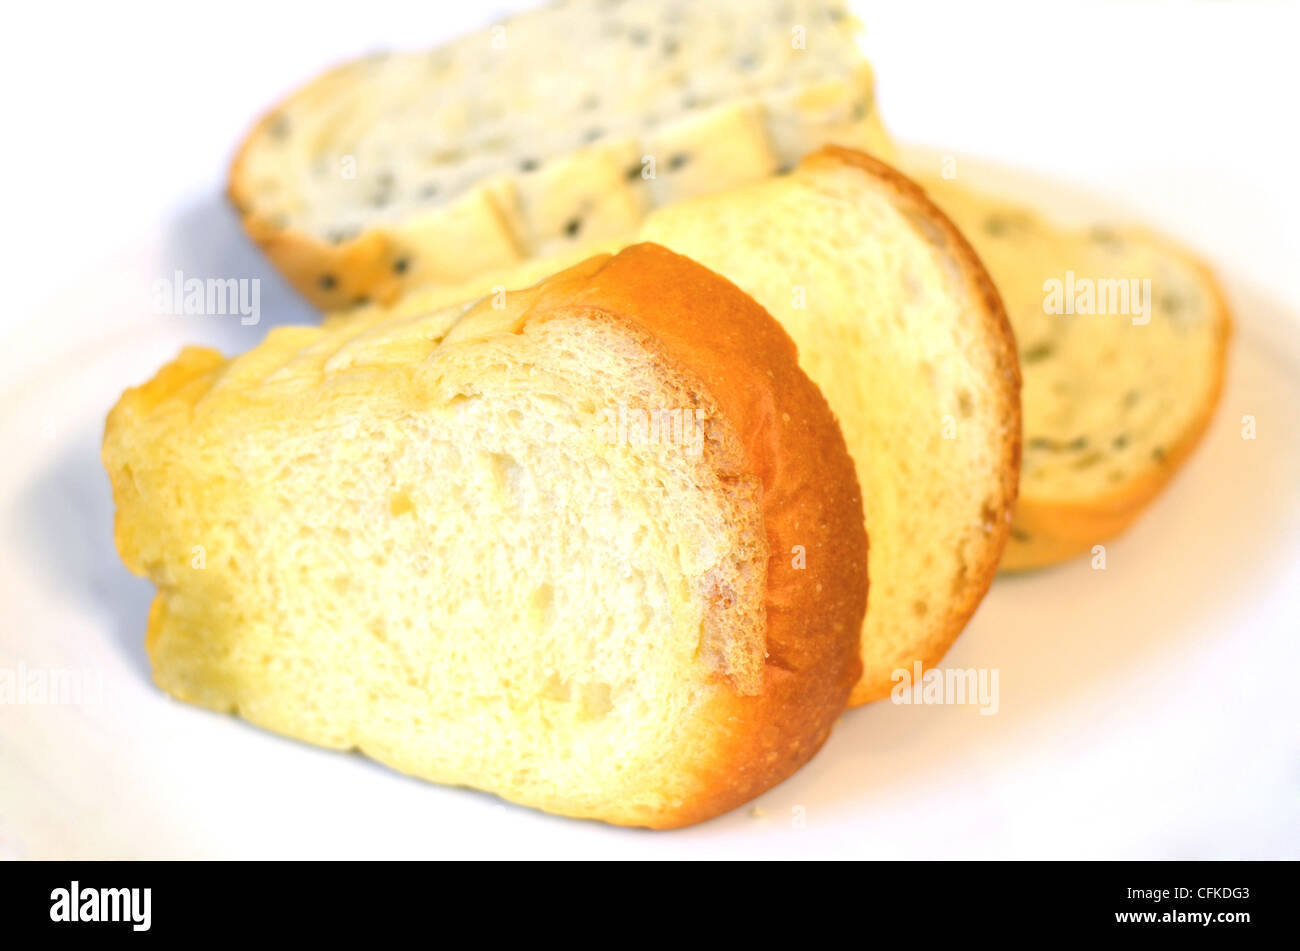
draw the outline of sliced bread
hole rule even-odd
[[[888,154],[874,109],[872,73],[855,46],[856,24],[839,3],[826,0],[720,0],[699,4],[652,0],[626,4],[573,0],[521,15],[428,52],[380,54],[333,69],[277,105],[252,129],[232,164],[228,190],[247,231],[298,289],[321,308],[338,308],[366,300],[389,302],[413,286],[470,280],[482,272],[588,241],[628,233],[654,206],[766,178],[828,141]]]
[[[1221,392],[1231,319],[1210,269],[1172,242],[1142,229],[1106,227],[1076,230],[1055,227],[1024,207],[973,191],[951,180],[927,181],[927,190],[970,238],[1000,289],[1016,335],[1023,377],[1024,443],[1019,503],[1002,567],[1010,571],[1037,568],[1087,552],[1123,531],[1168,482],[1202,436]]]
[[[663,2],[609,7],[582,0],[516,19],[428,54],[376,57],[329,73],[277,108],[249,135],[232,169],[230,191],[250,233],[297,286],[319,306],[338,311],[373,300],[387,305],[414,288],[409,307],[488,286],[528,283],[597,249],[622,247],[655,206],[752,182],[781,171],[806,152],[832,141],[890,159],[898,153],[877,120],[871,71],[853,44],[856,23],[834,2],[734,2],[685,8]],[[1137,229],[1104,227],[1080,233],[1054,228],[1023,209],[937,179],[929,187],[985,257],[1010,306],[1027,365],[1026,486],[1002,567],[1035,568],[1074,556],[1120,532],[1161,489],[1200,437],[1217,397],[1228,334],[1227,311],[1209,270],[1172,243]],[[1121,323],[1044,314],[1044,282],[1073,274],[1093,282],[1157,276],[1171,293],[1155,295],[1152,330],[1136,346],[1120,343]],[[1204,335],[1183,333],[1166,349],[1164,330],[1199,323]],[[557,54],[567,61],[561,80],[549,66]],[[1185,305],[1181,323],[1170,324],[1165,312]],[[1051,336],[1056,358],[1044,357],[1043,335]]]
[[[860,671],[857,646],[866,593],[866,540],[853,465],[824,398],[797,366],[794,344],[764,310],[723,278],[662,248],[646,245],[587,261],[495,306],[492,301],[359,327],[276,329],[254,350],[231,361],[209,349],[187,349],[145,386],[127,391],[108,418],[103,454],[117,504],[116,541],[126,565],[157,583],[146,643],[157,683],[174,696],[322,746],[358,750],[416,777],[479,788],[554,813],[650,827],[681,826],[730,810],[788,776],[824,742]]]
[[[691,257],[735,282],[778,319],[799,346],[801,366],[823,390],[843,429],[861,481],[872,548],[870,601],[861,641],[863,674],[851,701],[860,704],[889,695],[896,670],[937,663],[968,621],[994,576],[1007,536],[1016,493],[1020,427],[1019,382],[1014,341],[994,287],[967,242],[916,186],[885,165],[850,150],[828,149],[805,160],[793,173],[763,183],[658,209],[626,242],[653,241]],[[373,306],[330,318],[329,325],[361,327],[405,315],[413,317],[453,301],[527,282],[555,265],[555,259],[529,262],[513,273],[484,275],[477,283],[416,291],[391,308]]]

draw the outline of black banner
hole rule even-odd
[[[661,930],[666,940],[683,941],[682,928],[696,934],[700,921],[735,934],[765,935],[773,914],[804,923],[809,937],[844,928],[864,941],[885,935],[987,939],[993,935],[1047,936],[1103,935],[1237,940],[1263,927],[1270,932],[1289,923],[1295,867],[1288,863],[810,863],[781,868],[755,863],[719,869],[702,862],[667,869],[646,863],[610,869],[571,863],[560,869],[540,870],[527,863],[461,863],[452,868],[429,863],[47,863],[0,864],[0,907],[7,936],[67,933],[145,940],[149,936],[341,938],[350,935],[403,935],[422,925],[441,942],[474,927],[493,939],[514,925],[558,940],[570,928],[595,940],[651,940]]]

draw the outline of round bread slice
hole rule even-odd
[[[373,323],[361,333],[300,327],[276,329],[259,348],[231,361],[208,349],[189,349],[144,386],[127,391],[108,418],[103,454],[117,503],[116,541],[126,565],[158,584],[146,642],[157,683],[174,696],[319,745],[361,751],[408,774],[479,788],[553,813],[661,828],[701,821],[737,806],[791,774],[823,744],[860,671],[856,645],[866,597],[866,539],[853,465],[825,400],[798,367],[794,344],[761,307],[709,270],[656,246],[644,245],[587,261],[534,287],[465,307]]]
[[[469,280],[482,272],[633,230],[653,207],[768,177],[828,141],[886,153],[890,147],[874,110],[874,77],[856,45],[857,24],[837,0],[716,0],[695,4],[666,0],[613,4],[600,0],[572,0],[519,15],[429,51],[382,53],[339,66],[276,105],[248,135],[232,163],[228,192],[249,234],[301,293],[321,308],[341,308],[365,299],[388,303],[413,286]]]
[[[850,701],[856,705],[890,695],[897,671],[936,664],[967,623],[992,581],[1007,539],[1016,492],[1020,445],[1019,378],[1014,340],[995,287],[966,240],[920,189],[892,168],[853,150],[830,148],[806,158],[794,172],[762,183],[657,209],[630,240],[654,241],[690,257],[733,281],[773,314],[798,344],[801,366],[821,388],[841,424],[861,482],[872,549],[870,602],[860,641],[864,673]],[[353,332],[397,314],[414,315],[554,269],[555,260],[529,262],[517,271],[483,276],[473,284],[414,292],[392,308],[371,307],[331,318],[330,326],[353,326]]]
[[[1002,568],[1027,571],[1083,554],[1122,532],[1161,491],[1202,437],[1221,393],[1232,321],[1212,271],[1184,249],[1147,230],[1098,226],[1084,230],[1058,228],[1022,206],[940,179],[926,186],[977,246],[1004,298],[1017,337],[1024,380],[1025,433],[1020,496]]]

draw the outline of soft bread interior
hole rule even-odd
[[[419,283],[464,281],[486,270],[598,238],[620,235],[635,227],[650,208],[770,176],[826,141],[857,145],[886,154],[890,146],[875,116],[872,73],[856,48],[856,24],[839,3],[819,0],[715,0],[701,5],[653,0],[618,5],[582,0],[533,10],[429,51],[377,54],[333,69],[281,103],[249,134],[232,169],[230,193],[249,230],[307,295],[322,306],[338,307],[362,297],[385,301]]]
[[[963,269],[957,241],[900,199],[892,186],[834,159],[810,162],[798,173],[751,189],[662,209],[641,233],[724,274],[768,308],[799,345],[801,366],[825,393],[840,422],[863,488],[871,556],[871,589],[862,639],[863,677],[852,696],[855,703],[888,695],[896,669],[937,662],[983,596],[1005,539],[1015,489],[1014,456],[1018,425],[1013,358],[990,326],[988,300]]]
[[[1010,569],[1032,567],[1085,551],[1121,529],[1161,487],[1203,430],[1221,387],[1228,317],[1213,277],[1193,256],[1147,231],[1098,227],[1074,230],[1056,227],[1026,208],[946,180],[934,180],[926,188],[974,243],[1000,290],[1016,335],[1024,381],[1024,446],[1019,507],[1003,566]]]
[[[278,329],[252,354],[227,362],[211,351],[189,350],[148,386],[128,392],[110,420],[104,456],[117,491],[119,548],[130,566],[153,577],[159,588],[147,640],[156,678],[172,694],[320,745],[361,750],[402,770],[570,814],[637,820],[658,815],[697,778],[680,774],[684,744],[707,745],[710,735],[689,727],[718,690],[756,693],[764,655],[766,551],[757,480],[745,472],[738,437],[695,380],[674,375],[649,339],[581,310],[521,321],[533,299],[521,292],[503,310],[484,303],[376,326],[360,336],[303,328]],[[679,436],[610,429],[621,408],[682,410],[702,429]]]
[[[896,669],[937,662],[973,612],[991,580],[1007,536],[1016,483],[1019,417],[1014,345],[999,306],[963,239],[893,171],[841,149],[811,157],[789,176],[656,210],[632,239],[654,241],[694,259],[736,283],[775,316],[798,345],[800,365],[824,392],[844,432],[862,487],[871,547],[871,592],[861,640],[864,674],[852,697],[857,704],[888,695]],[[562,258],[530,262],[515,271],[489,275],[471,285],[415,291],[392,308],[370,307],[333,317],[328,323],[360,328],[396,314],[414,314],[551,270]]]

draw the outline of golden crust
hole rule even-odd
[[[863,170],[893,187],[899,207],[938,230],[949,247],[974,298],[982,302],[983,340],[993,353],[998,372],[996,383],[1006,423],[997,478],[999,504],[992,520],[993,529],[985,536],[978,561],[971,566],[965,582],[948,605],[945,626],[914,647],[915,656],[926,668],[937,664],[961,633],[991,585],[1006,545],[1018,491],[1021,444],[1020,370],[1015,339],[1000,296],[977,253],[949,218],[932,202],[920,186],[890,166],[860,152],[839,147],[828,147],[804,160],[808,164],[834,160]],[[853,707],[887,697],[894,686],[883,663],[873,666],[882,672],[871,679],[864,679],[855,686],[849,701]],[[869,658],[872,644],[863,643],[863,654]]]
[[[762,510],[768,547],[766,657],[759,693],[748,697],[732,689],[720,693],[704,718],[716,736],[685,737],[683,774],[694,778],[695,792],[674,812],[645,823],[660,829],[687,825],[733,809],[789,776],[813,755],[829,734],[860,671],[858,644],[867,591],[867,542],[855,472],[839,429],[820,391],[798,367],[795,343],[759,305],[731,283],[690,260],[656,245],[642,244],[619,253],[574,300],[630,320],[660,340],[671,359],[703,383],[742,440],[748,470],[762,482]],[[805,550],[804,567],[795,567],[797,545]]]
[[[1203,404],[1192,423],[1166,451],[1162,461],[1110,493],[1082,501],[1022,498],[1016,508],[1012,537],[999,568],[1009,572],[1027,571],[1050,566],[1090,552],[1092,548],[1123,533],[1164,489],[1193,452],[1207,431],[1225,384],[1227,354],[1233,331],[1232,317],[1212,268],[1185,251],[1180,251],[1200,273],[1213,294],[1216,343],[1214,373]]]
[[[798,367],[794,344],[771,316],[735,286],[692,261],[655,245],[638,245],[615,256],[588,260],[523,294],[544,302],[528,309],[528,320],[583,313],[618,324],[657,348],[669,377],[687,381],[716,406],[733,437],[723,454],[742,459],[741,473],[727,472],[738,487],[734,504],[742,504],[741,482],[762,485],[760,513],[767,548],[765,653],[754,683],[720,673],[709,701],[681,727],[672,773],[659,789],[641,790],[636,802],[611,802],[570,812],[563,803],[533,802],[540,807],[621,824],[673,828],[701,821],[736,807],[789,776],[821,747],[859,674],[858,635],[865,608],[867,543],[855,472],[838,427],[821,394]],[[139,533],[159,530],[136,505],[131,519],[123,518],[124,501],[134,492],[127,450],[143,417],[158,412],[186,414],[231,365],[213,350],[190,347],[146,385],[127,391],[110,415],[103,453],[119,507],[115,537],[124,560],[133,571],[144,574]],[[151,613],[147,640],[156,641],[166,621],[164,599],[158,598]],[[805,567],[795,567],[794,546],[803,546]],[[714,615],[733,625],[736,615],[717,607]]]
[[[1000,297],[982,263],[965,238],[914,182],[888,165],[855,150],[831,146],[807,157],[800,168],[810,168],[846,165],[881,183],[903,210],[936,235],[934,243],[944,245],[946,255],[956,261],[973,301],[983,302],[974,308],[979,317],[972,320],[971,335],[992,353],[991,365],[1000,368],[989,384],[1005,420],[997,470],[990,470],[991,496],[999,501],[990,515],[991,531],[978,540],[962,582],[950,599],[926,620],[937,619],[937,626],[914,635],[915,653],[907,655],[929,666],[938,662],[966,625],[990,585],[1008,537],[1010,514],[1017,496],[1020,456],[1020,373],[1014,337]],[[863,638],[862,656],[871,674],[855,689],[850,703],[857,705],[888,696],[893,685],[889,675],[898,665],[897,656],[882,645],[873,645]],[[518,283],[498,276],[455,292],[435,297],[438,302],[481,294],[487,283]],[[335,322],[341,324],[352,318],[338,314]],[[418,294],[410,300],[422,306]]]

